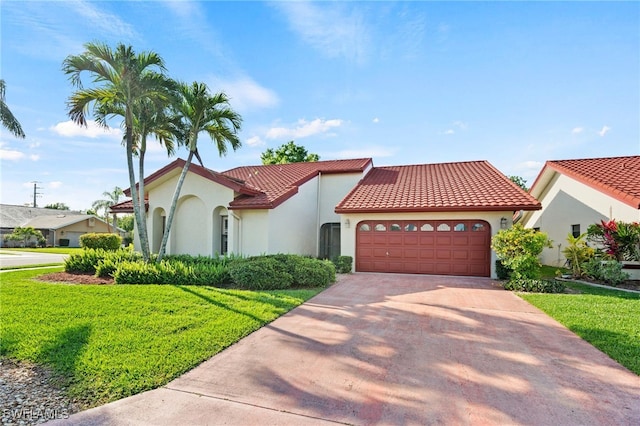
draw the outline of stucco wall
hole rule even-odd
[[[511,224],[512,212],[508,211],[504,212],[455,212],[399,213],[343,214],[341,218],[341,255],[352,256],[354,260],[353,266],[355,270],[356,236],[356,232],[358,223],[365,220],[436,220],[440,219],[449,220],[470,220],[477,219],[487,221],[491,227],[491,236],[495,235],[500,229],[500,223],[502,218],[506,218],[509,227]],[[491,253],[491,277],[495,278],[495,263],[496,257],[493,251]]]
[[[239,250],[242,254],[250,256],[264,254],[268,253],[268,228],[270,210],[241,210],[233,212],[241,218],[240,225],[240,235],[241,241]]]
[[[214,228],[219,230],[219,226],[214,226],[213,220],[219,220],[219,214],[214,216],[217,207],[226,207],[233,199],[234,191],[193,173],[188,173],[181,190],[179,201],[167,246],[169,254],[182,253],[206,255],[210,256],[214,254],[219,246],[218,235],[214,235]],[[153,214],[161,208],[168,217],[175,188],[179,175],[179,170],[170,177],[149,188],[149,209],[147,215],[147,227],[152,251],[156,251],[159,243],[154,241],[160,233],[154,230],[154,226],[159,225],[154,223],[162,218]],[[233,235],[234,221],[229,220],[229,234]],[[229,251],[233,251],[233,247],[230,243]],[[137,234],[136,241],[140,241]]]
[[[567,236],[572,232],[572,225],[580,225],[580,233],[586,232],[589,225],[612,218],[627,222],[640,221],[640,211],[630,206],[612,198],[603,193],[566,176],[557,173],[543,194],[539,198],[544,210],[529,213],[523,217],[523,226],[533,228],[540,228],[540,231],[546,232],[553,241],[553,248],[544,250],[541,257],[542,264],[560,266],[564,264],[566,259],[562,254],[562,249],[567,246]]]
[[[363,173],[352,173],[350,174],[326,174],[321,176],[320,187],[320,207],[319,224],[318,228],[325,223],[340,223],[340,215],[334,212],[336,206],[356,185],[363,178]]]

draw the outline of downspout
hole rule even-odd
[[[319,249],[320,231],[320,211],[321,189],[321,184],[322,172],[319,171],[318,174],[317,192],[316,209],[316,242],[315,247],[316,253],[316,257],[318,257],[320,248]]]
[[[227,210],[235,220],[236,218],[238,222],[238,239],[237,243],[238,249],[238,253],[236,254],[242,254],[242,222],[240,217],[235,214],[232,210],[227,209]]]

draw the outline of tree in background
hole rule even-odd
[[[320,158],[318,154],[308,153],[307,149],[302,146],[296,145],[293,140],[287,143],[282,145],[275,150],[269,148],[265,152],[261,154],[261,160],[264,165],[293,163],[304,162],[317,162]]]
[[[136,116],[142,109],[145,101],[155,105],[163,103],[170,104],[172,99],[172,90],[176,85],[165,76],[164,60],[154,52],[135,53],[132,47],[119,43],[114,50],[102,43],[86,43],[84,52],[78,55],[70,55],[63,61],[63,70],[77,90],[70,97],[67,104],[69,117],[77,124],[86,126],[89,106],[93,105],[93,113],[98,124],[108,126],[104,119],[111,115],[122,117],[125,136],[125,147],[134,215],[140,241],[140,246],[144,260],[149,262],[150,256],[148,235],[143,216],[145,212],[144,194],[138,191],[133,160],[135,136]],[[84,89],[81,78],[85,73],[89,74],[96,87]],[[139,176],[141,181],[145,176]]]
[[[33,246],[37,244],[41,245],[45,243],[45,239],[41,231],[37,230],[32,227],[16,227],[11,234],[5,235],[5,239],[9,241],[17,241],[21,242],[21,247],[26,247],[30,245],[30,242]],[[31,243],[31,241],[34,237],[36,239],[36,243]]]
[[[60,202],[56,202],[56,203],[49,204],[45,206],[44,207],[44,208],[51,209],[59,210],[63,210],[67,211],[70,210],[69,206],[68,206],[64,203]]]
[[[103,216],[108,225],[109,223],[109,212],[111,207],[116,204],[120,202],[120,199],[124,196],[124,192],[120,187],[116,186],[111,192],[107,191],[103,192],[104,199],[94,201],[91,208],[97,212],[102,211],[102,218]],[[117,233],[117,217],[115,213],[113,215],[113,231]]]
[[[508,176],[509,180],[516,184],[518,186],[525,191],[529,191],[526,185],[527,181],[523,178],[522,177],[513,175],[514,176]]]
[[[5,94],[6,84],[4,80],[0,78],[0,120],[3,127],[4,127],[17,138],[25,138],[25,134],[20,124],[13,114],[10,110],[5,101]]]

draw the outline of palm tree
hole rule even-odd
[[[97,200],[92,203],[92,208],[96,211],[103,210],[104,218],[108,225],[109,221],[109,209],[114,205],[120,202],[120,198],[124,196],[124,192],[120,187],[116,186],[112,192],[106,191],[102,194],[105,199]],[[117,233],[117,218],[115,212],[113,215],[113,225],[114,233]]]
[[[19,122],[14,116],[7,105],[5,101],[5,92],[6,84],[4,80],[0,78],[0,120],[3,126],[12,133],[15,137],[20,138],[25,138],[25,134]]]
[[[144,195],[138,193],[133,162],[134,144],[135,114],[140,104],[146,101],[155,102],[170,102],[170,80],[164,75],[165,69],[164,62],[160,56],[153,52],[143,52],[137,55],[130,46],[118,44],[114,50],[102,43],[86,43],[84,52],[79,55],[70,55],[63,61],[63,71],[69,76],[71,83],[79,89],[69,97],[68,105],[68,113],[71,119],[78,124],[86,126],[89,105],[94,104],[94,115],[100,124],[107,125],[102,119],[111,114],[124,117],[125,140],[128,170],[135,219],[143,257],[147,262],[150,257],[148,236],[143,217],[146,212],[144,208]],[[81,80],[82,73],[88,73],[97,87],[84,89]]]
[[[211,95],[206,84],[195,82],[189,85],[183,83],[179,84],[180,101],[175,104],[176,114],[182,119],[178,131],[182,133],[182,142],[187,146],[189,153],[186,161],[177,183],[166,224],[165,230],[157,259],[157,263],[161,261],[166,251],[166,246],[181,189],[194,155],[199,158],[197,149],[198,135],[202,132],[206,132],[215,143],[221,157],[227,154],[227,144],[235,151],[242,145],[236,133],[240,130],[242,120],[240,115],[229,107],[229,98],[222,92]]]

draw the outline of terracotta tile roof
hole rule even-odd
[[[304,183],[321,174],[352,173],[361,173],[373,162],[369,157],[364,159],[339,160],[270,165],[246,166],[236,168],[223,172],[225,176],[241,181],[248,187],[261,192],[256,195],[241,195],[229,204],[231,209],[251,209],[274,208],[298,192],[298,187]]]
[[[534,197],[522,190],[486,161],[450,163],[384,167],[375,168],[336,206],[335,213],[377,212],[478,211],[531,210],[538,210],[542,207]]]
[[[228,206],[233,209],[269,209],[277,206],[298,192],[298,187],[304,183],[321,174],[350,173],[362,173],[373,161],[369,158],[361,159],[339,160],[273,165],[243,166],[220,173],[194,164],[190,165],[189,172],[193,173],[232,189],[239,194]],[[145,188],[151,183],[161,178],[177,168],[182,169],[185,163],[183,159],[178,159],[145,178]],[[133,206],[131,200],[112,206],[111,212],[133,212]],[[124,193],[130,197],[130,189],[126,189]]]
[[[132,200],[127,200],[122,202],[115,204],[110,207],[110,213],[132,213],[134,212],[133,208],[133,204]],[[145,210],[148,211],[149,206],[148,202],[148,198],[146,201],[145,199]]]
[[[545,166],[585,184],[635,208],[640,209],[640,156],[617,157],[547,161]],[[533,188],[544,171],[544,169],[534,183]]]

